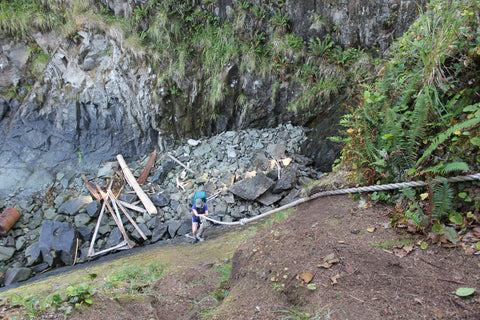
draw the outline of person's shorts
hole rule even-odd
[[[201,221],[200,217],[193,215],[192,216],[192,222],[195,223],[201,223]]]

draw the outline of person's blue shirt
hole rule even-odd
[[[192,208],[192,209],[196,210],[198,214],[205,214],[206,210],[207,212],[208,210],[207,204],[204,204],[203,207],[201,207],[197,208],[195,204]]]

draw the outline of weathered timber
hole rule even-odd
[[[147,240],[147,237],[145,235],[136,223],[128,213],[124,207],[120,202],[114,195],[111,191],[110,189],[108,192],[108,194],[112,202],[117,204],[120,209],[125,215],[139,233],[144,240]]]
[[[156,150],[154,150],[151,154],[149,159],[142,173],[141,174],[139,179],[138,182],[139,185],[143,185],[145,183],[148,176],[155,162],[156,152]]]
[[[126,180],[129,185],[133,188],[140,200],[143,204],[148,213],[154,215],[158,213],[157,209],[150,199],[146,194],[141,188],[127,165],[122,155],[117,155],[117,159],[123,171]]]

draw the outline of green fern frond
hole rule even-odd
[[[480,117],[475,117],[462,122],[457,124],[453,126],[448,129],[444,133],[440,133],[432,142],[429,147],[425,150],[424,154],[419,158],[413,168],[413,169],[417,168],[426,157],[427,157],[435,150],[439,147],[439,145],[451,137],[455,132],[469,128],[479,123],[480,123]]]
[[[443,163],[437,164],[436,166],[430,167],[422,171],[422,173],[428,173],[439,174],[444,175],[453,172],[459,172],[468,171],[470,170],[468,164],[462,161],[458,161],[460,162]]]
[[[439,220],[444,216],[448,215],[449,212],[452,208],[452,203],[454,196],[454,191],[451,187],[447,179],[445,178],[440,178],[438,182],[433,186],[432,205],[432,218]]]
[[[416,198],[416,193],[415,189],[409,187],[405,187],[401,189],[401,193],[409,200],[414,201]]]
[[[417,209],[412,211],[411,210],[407,210],[405,213],[405,217],[410,218],[411,221],[415,224],[417,228],[424,229],[421,227],[421,223],[423,219],[423,213],[419,207],[414,209]]]
[[[425,93],[420,94],[416,101],[415,110],[413,111],[411,124],[407,139],[407,144],[405,152],[407,160],[408,160],[409,166],[413,165],[414,161],[417,157],[420,143],[425,137],[426,134],[425,125],[427,123],[427,119],[429,111],[429,103],[428,92],[423,92]]]

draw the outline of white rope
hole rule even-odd
[[[406,187],[420,187],[427,186],[428,183],[421,181],[411,181],[413,182],[392,183],[392,184],[368,186],[327,191],[316,193],[309,197],[302,198],[280,207],[251,218],[244,218],[239,221],[233,222],[226,222],[215,220],[209,217],[205,217],[205,219],[217,224],[230,226],[237,225],[243,225],[250,222],[261,219],[267,216],[287,209],[308,201],[322,197],[334,195],[338,195],[355,193],[364,192],[381,191],[398,189]],[[480,173],[469,175],[446,178],[448,182],[456,183],[457,182],[480,180]],[[440,179],[434,179],[433,182],[440,182]]]

